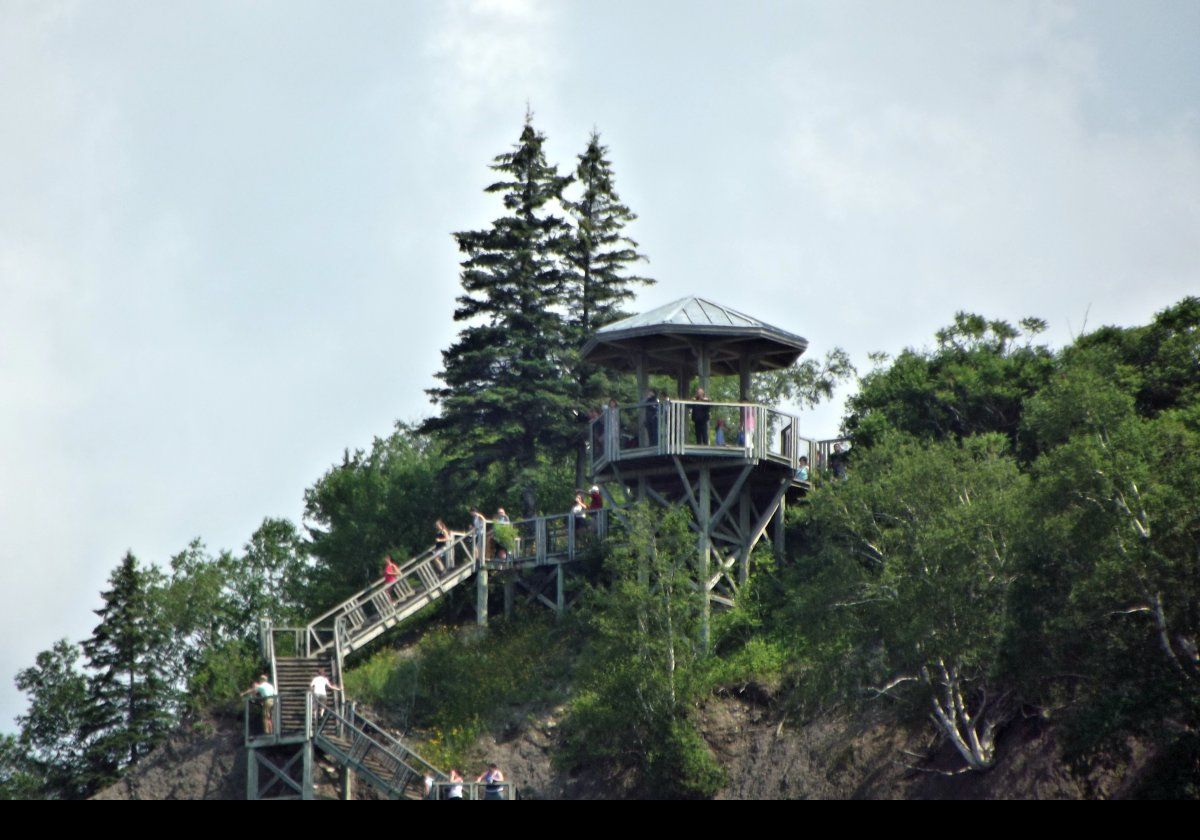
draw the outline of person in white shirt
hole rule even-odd
[[[447,791],[446,799],[458,801],[463,799],[463,784],[464,780],[460,772],[455,768],[451,768],[449,775],[450,784]]]
[[[320,709],[327,706],[329,701],[329,691],[343,691],[342,687],[333,684],[328,677],[325,670],[321,669],[317,675],[312,678],[309,689],[314,698],[313,709],[315,723],[320,714]]]

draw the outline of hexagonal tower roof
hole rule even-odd
[[[588,362],[623,371],[636,371],[639,357],[646,363],[645,372],[676,375],[681,371],[699,372],[701,358],[705,356],[710,374],[725,375],[784,368],[794,363],[808,346],[806,339],[704,298],[690,296],[608,325],[596,331],[582,349],[582,356]]]

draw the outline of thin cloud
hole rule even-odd
[[[463,118],[494,114],[498,109],[507,115],[513,97],[544,102],[549,98],[551,80],[561,69],[556,53],[556,7],[534,0],[460,0],[446,5],[427,42],[426,51],[437,71],[435,80],[440,106]]]

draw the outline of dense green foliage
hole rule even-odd
[[[172,728],[199,710],[228,703],[259,669],[257,627],[260,617],[284,622],[297,613],[293,584],[303,579],[307,561],[295,526],[283,520],[266,519],[238,556],[226,551],[212,557],[198,540],[171,559],[169,573],[142,565],[128,553],[112,574],[96,630],[79,646],[64,639],[38,655],[35,665],[18,673],[15,683],[29,698],[28,711],[17,719],[21,734],[0,753],[0,798],[75,798],[91,794],[141,758]]]
[[[29,780],[36,779],[47,795],[73,799],[86,791],[85,754],[82,733],[87,702],[87,680],[77,667],[80,654],[79,648],[64,639],[57,642],[51,649],[38,654],[35,665],[18,673],[15,684],[30,697],[29,709],[17,721],[21,729],[21,738],[6,749],[11,784],[18,785],[17,795],[29,796]]]
[[[609,768],[635,767],[639,774],[639,792],[649,796],[705,796],[717,791],[725,777],[688,716],[709,685],[701,641],[702,599],[692,585],[695,542],[688,525],[688,514],[680,508],[665,512],[644,504],[630,510],[623,537],[613,543],[605,562],[608,585],[591,589],[585,602],[590,643],[581,664],[580,686],[564,728],[567,762],[587,760]]]
[[[992,672],[1004,634],[1008,594],[1014,578],[1015,547],[1024,525],[1021,502],[1029,488],[1001,435],[980,435],[957,441],[924,443],[909,435],[893,431],[856,461],[854,479],[824,487],[798,517],[807,531],[808,551],[799,559],[791,587],[794,597],[781,606],[781,618],[819,648],[840,679],[872,694],[898,697],[914,708],[931,713],[972,766],[987,767],[993,762],[994,729],[1007,711]]]
[[[306,547],[315,561],[306,574],[301,598],[305,614],[314,616],[382,575],[382,557],[389,553],[400,559],[417,554],[434,543],[436,521],[443,518],[453,530],[467,530],[470,509],[475,506],[489,513],[502,506],[511,511],[519,502],[516,489],[506,482],[503,469],[486,469],[467,478],[447,468],[447,460],[438,441],[400,422],[388,438],[376,438],[369,451],[346,452],[341,462],[328,470],[305,494],[309,541]],[[568,510],[574,487],[571,464],[541,459],[526,472],[538,498],[545,499],[551,511]]]
[[[166,674],[157,659],[167,651],[168,628],[161,614],[161,605],[151,596],[156,571],[140,568],[135,556],[128,552],[110,578],[111,589],[101,594],[106,604],[96,612],[102,620],[82,646],[92,672],[88,681],[87,696],[80,733],[85,743],[85,759],[91,779],[98,785],[114,779],[120,768],[136,762],[168,731],[171,719],[168,706],[169,688]]]
[[[455,507],[467,512],[460,500],[452,508],[442,474],[446,459],[428,437],[403,424],[399,424],[388,438],[376,438],[369,452],[346,452],[340,464],[330,468],[320,480],[305,493],[306,517],[309,521],[310,550],[317,561],[310,574],[305,599],[309,613],[316,614],[379,577],[385,553],[407,558],[433,543],[435,521],[442,516],[454,523]]]
[[[425,634],[411,655],[401,657],[396,650],[382,650],[346,675],[345,685],[350,696],[368,704],[411,733],[423,755],[439,766],[471,767],[488,758],[478,753],[477,740],[485,732],[523,721],[530,709],[555,704],[567,698],[570,670],[578,639],[574,626],[554,623],[544,611],[520,615],[485,634],[438,627]]]
[[[873,446],[889,430],[902,431],[926,440],[956,439],[987,432],[999,432],[1017,443],[1024,401],[1046,384],[1054,368],[1053,353],[1046,347],[1017,342],[1023,333],[1004,321],[989,321],[981,316],[959,313],[954,325],[938,332],[935,352],[905,350],[889,365],[864,376],[859,392],[848,401],[849,415],[845,425],[858,445]],[[1031,338],[1043,330],[1045,323],[1031,317],[1020,322],[1025,335]]]
[[[904,351],[893,364],[865,376],[848,422],[854,444],[847,480],[823,482],[795,519],[799,550],[768,598],[764,631],[789,647],[792,694],[802,705],[888,700],[899,709],[928,714],[970,767],[987,767],[996,760],[994,737],[1020,707],[1059,720],[1068,757],[1081,764],[1123,747],[1129,736],[1142,737],[1178,766],[1156,769],[1156,796],[1169,784],[1195,789],[1200,676],[1200,411],[1195,384],[1200,376],[1200,300],[1186,299],[1143,327],[1101,329],[1062,351],[1012,343],[1019,333],[1006,324],[961,314],[932,352]]]
[[[1081,767],[1117,756],[1136,738],[1155,755],[1140,794],[1195,797],[1200,778],[1200,298],[1186,298],[1143,327],[1097,329],[1058,351],[1033,343],[1046,324],[1033,317],[1013,325],[961,312],[927,350],[908,349],[861,377],[844,424],[852,446],[844,479],[816,473],[807,504],[791,508],[790,556],[776,561],[761,549],[735,609],[711,616],[711,648],[703,643],[705,600],[695,587],[696,538],[686,511],[636,506],[605,543],[602,567],[579,563],[588,583],[578,611],[561,623],[523,612],[485,632],[433,626],[410,651],[381,650],[344,676],[347,692],[421,738],[421,749],[437,764],[465,766],[480,761],[479,736],[563,706],[563,764],[621,777],[638,795],[703,797],[718,791],[725,778],[698,726],[699,711],[714,692],[755,682],[781,697],[792,714],[855,704],[883,704],[914,724],[925,720],[976,771],[1004,761],[999,736],[1018,713],[1053,720],[1069,760]],[[416,427],[400,423],[367,451],[347,452],[304,494],[307,535],[285,520],[266,519],[240,552],[211,552],[197,539],[159,568],[126,555],[113,571],[94,632],[79,644],[62,639],[15,678],[30,700],[17,737],[0,738],[0,797],[85,797],[145,756],[169,729],[204,709],[227,706],[259,669],[258,621],[300,622],[381,576],[383,554],[410,557],[432,543],[437,518],[465,530],[470,508],[562,512],[579,484],[585,410],[621,388],[578,358],[585,336],[616,318],[642,278],[630,273],[642,257],[624,227],[637,217],[618,198],[606,150],[594,133],[572,176],[559,176],[543,155],[544,138],[527,121],[517,145],[492,163],[505,213],[488,228],[454,235],[464,257],[456,318],[464,328],[443,355],[442,386],[430,392],[441,413]],[[753,379],[753,400],[816,404],[857,371],[836,347],[823,357]],[[453,595],[409,625],[454,615]],[[711,397],[736,400],[737,383],[716,381]]]
[[[619,200],[611,165],[596,132],[579,158],[575,176],[560,176],[544,155],[545,140],[528,119],[514,150],[497,156],[491,167],[503,177],[485,190],[500,195],[506,212],[486,229],[454,234],[464,256],[455,322],[467,322],[453,345],[443,352],[442,386],[428,391],[440,414],[423,422],[421,430],[434,434],[446,453],[447,464],[468,487],[490,474],[519,493],[525,515],[534,515],[539,509],[537,474],[548,460],[560,462],[575,452],[575,484],[582,484],[586,412],[612,393],[611,380],[601,369],[580,363],[579,350],[592,331],[622,316],[621,305],[633,296],[633,286],[653,282],[631,273],[631,266],[644,258],[624,230],[637,216]],[[564,191],[577,180],[580,194],[569,198]]]

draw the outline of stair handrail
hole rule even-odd
[[[431,777],[436,781],[448,779],[448,775],[433,765],[391,734],[356,710],[351,710],[348,716],[331,709],[326,709],[314,734],[317,738],[326,733],[326,726],[333,726],[335,722],[342,727],[362,737],[372,745],[379,748],[418,778]]]
[[[322,623],[333,617],[342,614],[366,600],[377,591],[387,585],[385,580],[382,576],[308,623],[307,627],[312,631],[316,631]],[[440,552],[450,552],[472,537],[471,532],[454,534],[452,539],[445,543],[436,544],[411,559],[399,569],[396,577],[401,578],[414,572],[418,566],[431,560]]]
[[[333,665],[336,670],[336,674],[334,678],[339,684],[343,684],[343,652],[346,633],[344,616],[338,616],[334,623],[334,630]],[[334,692],[334,707],[340,713],[344,711],[345,695],[344,690],[340,692]]]
[[[259,632],[260,656],[263,661],[271,661],[274,657],[273,650],[272,621],[268,618],[259,618]]]

